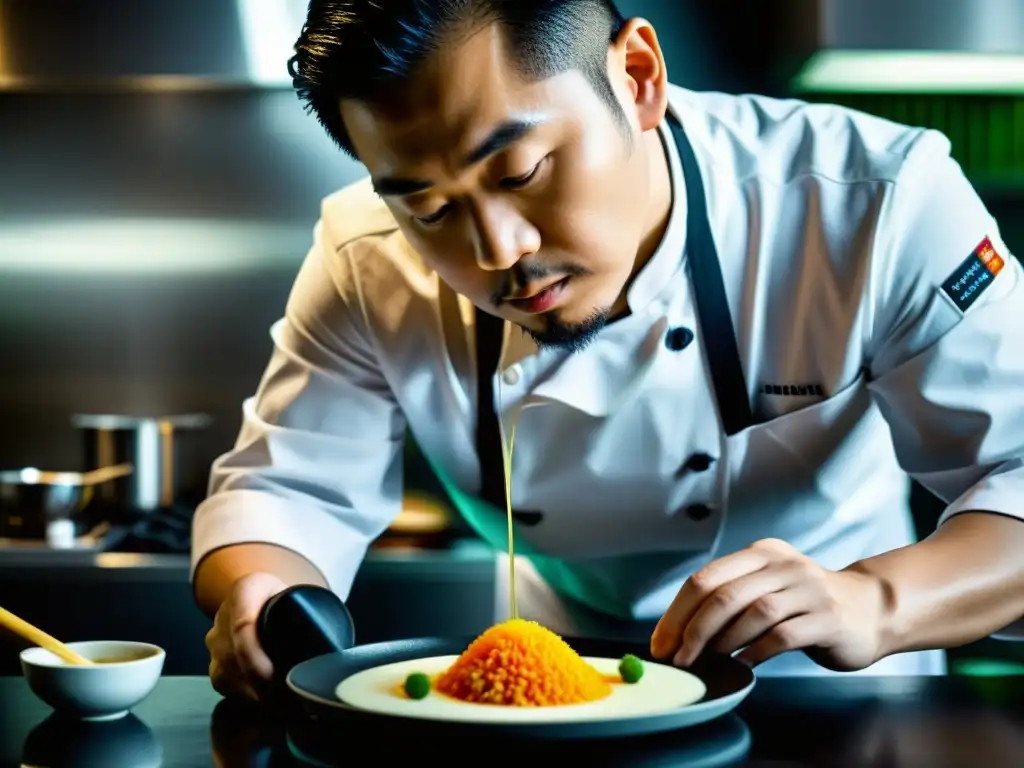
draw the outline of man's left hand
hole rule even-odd
[[[756,665],[786,651],[803,650],[819,665],[841,672],[865,668],[881,658],[886,602],[886,590],[877,578],[855,570],[829,571],[781,540],[768,539],[712,562],[692,576],[684,585],[654,631],[651,642],[652,655],[680,666],[688,666],[705,650],[726,654],[745,648],[737,657]]]

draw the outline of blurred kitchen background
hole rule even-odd
[[[67,640],[130,635],[168,647],[168,672],[204,673],[206,621],[191,604],[186,572],[189,516],[203,494],[210,462],[235,438],[241,401],[253,391],[270,353],[269,326],[280,316],[296,270],[307,251],[321,198],[363,174],[337,150],[291,92],[285,64],[305,14],[300,0],[0,0],[0,604]],[[651,18],[661,35],[673,81],[689,88],[761,93],[843,103],[904,122],[940,128],[998,218],[1009,246],[1024,254],[1024,0],[619,0],[623,13]],[[489,623],[493,591],[492,554],[463,540],[438,486],[410,440],[407,455],[408,510],[366,561],[351,599],[361,640],[428,633],[474,632]],[[1024,661],[1021,644],[987,641],[951,654],[957,673],[980,674]],[[94,491],[51,483],[48,503],[23,482],[129,462],[135,471]],[[917,489],[914,504],[922,536],[934,525],[940,506]],[[0,674],[16,669],[15,655],[0,651]]]

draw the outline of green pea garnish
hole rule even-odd
[[[623,681],[626,683],[631,684],[638,682],[643,675],[644,671],[643,662],[636,655],[628,654],[622,658],[618,668]]]
[[[420,673],[412,673],[407,678],[404,685],[404,689],[406,693],[410,698],[419,700],[424,698],[429,694],[431,687],[431,683],[429,678],[426,674]]]

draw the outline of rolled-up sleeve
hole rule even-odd
[[[998,225],[949,153],[949,145],[943,136],[926,131],[918,141],[883,206],[868,291],[870,327],[870,386],[889,425],[902,467],[947,504],[939,524],[963,511],[987,511],[1024,519],[1024,282],[1020,265],[1004,243]]]
[[[357,259],[352,246],[338,249],[324,242],[323,226],[317,225],[312,246],[298,274],[283,317],[271,330],[273,354],[255,395],[243,403],[241,432],[233,449],[213,463],[208,497],[197,509],[193,524],[191,574],[206,555],[220,548],[238,543],[270,543],[296,551],[319,569],[335,592],[346,598],[370,543],[394,520],[401,508],[404,419],[379,365],[361,299]]]

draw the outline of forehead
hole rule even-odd
[[[380,104],[345,100],[339,107],[359,158],[375,173],[391,173],[415,164],[435,159],[462,156],[473,148],[496,127],[512,119],[551,121],[573,117],[584,119],[586,109],[582,76],[575,72],[568,72],[543,81],[531,82],[521,76],[505,51],[504,39],[497,25],[488,25],[453,45],[445,47],[422,66],[413,79]]]

